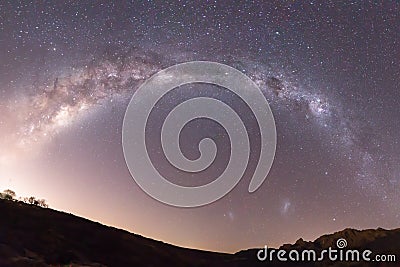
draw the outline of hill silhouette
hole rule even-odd
[[[147,238],[85,219],[66,213],[31,205],[21,202],[0,199],[0,267],[15,266],[173,266],[293,266],[299,266],[299,263],[279,262],[260,262],[257,258],[258,249],[250,249],[233,254],[219,253],[183,248]],[[301,266],[400,266],[400,229],[392,230],[377,229],[360,231],[351,229],[346,230],[330,235],[325,235],[312,242],[306,242],[301,239],[292,245],[285,245],[280,248],[287,250],[294,249],[314,249],[318,251],[330,246],[334,246],[338,238],[345,238],[351,248],[367,248],[376,253],[396,254],[397,258],[397,264],[366,265],[365,263],[352,263],[348,265],[322,261],[317,264],[300,263]]]

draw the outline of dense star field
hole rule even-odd
[[[53,208],[63,210],[156,239],[181,246],[230,252],[251,247],[278,246],[302,237],[306,240],[347,227],[357,228],[400,227],[400,62],[400,5],[398,1],[311,1],[307,3],[274,1],[239,1],[234,4],[227,1],[136,1],[119,3],[82,1],[55,2],[51,1],[1,1],[0,9],[0,189],[12,189],[22,196],[34,195],[45,198]],[[136,89],[156,72],[172,65],[193,60],[208,60],[227,64],[245,73],[259,86],[270,105],[276,120],[278,142],[275,161],[266,181],[254,194],[246,191],[256,163],[257,153],[250,156],[251,162],[243,180],[225,198],[204,207],[189,209],[171,207],[154,200],[141,190],[131,177],[124,161],[121,143],[122,122],[128,103]],[[193,177],[172,168],[159,152],[157,132],[166,114],[157,114],[150,126],[150,138],[155,144],[151,153],[155,163],[173,182],[190,185],[206,184],[219,176],[229,157],[229,138],[220,126],[207,120],[194,122],[183,130],[181,138],[182,150],[190,159],[198,156],[197,144],[205,136],[212,136],[220,149],[214,166]],[[179,87],[159,103],[158,112],[164,112],[184,99],[201,95],[212,96],[235,106],[235,98],[221,87],[196,85]],[[249,129],[256,128],[246,107],[237,105],[236,109],[249,123]],[[253,144],[257,144],[257,133],[253,133]]]

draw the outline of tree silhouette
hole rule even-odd
[[[46,200],[42,199],[41,199],[39,200],[38,201],[38,206],[45,208],[48,208],[48,203],[47,205]]]
[[[36,198],[32,196],[28,198],[28,203],[33,205],[35,203],[36,199]]]
[[[0,194],[1,198],[4,199],[8,200],[12,200],[16,197],[16,193],[13,191],[9,189],[5,190],[4,189],[3,193]]]

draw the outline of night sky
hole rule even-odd
[[[20,196],[35,196],[46,199],[52,208],[65,211],[152,238],[185,247],[232,252],[250,247],[275,246],[294,241],[301,237],[307,240],[348,227],[357,228],[400,228],[400,3],[396,1],[312,1],[308,3],[273,1],[235,1],[234,5],[225,1],[144,1],[117,3],[92,1],[0,1],[0,190],[11,188]],[[177,208],[160,203],[143,192],[131,177],[125,162],[121,144],[122,124],[126,108],[134,92],[145,80],[158,71],[175,64],[193,60],[208,60],[227,64],[245,73],[259,86],[269,103],[275,118],[278,140],[275,160],[267,179],[257,191],[251,194],[247,191],[257,152],[251,156],[250,166],[244,177],[228,195],[212,204],[197,208]],[[212,136],[220,149],[214,166],[196,178],[170,168],[157,147],[157,124],[162,123],[163,115],[154,115],[154,125],[150,124],[150,136],[154,141],[152,156],[156,165],[177,183],[195,185],[208,183],[218,176],[229,158],[229,138],[220,126],[207,120],[194,122],[183,130],[181,138],[182,149],[189,158],[196,158],[198,142],[205,136]],[[235,97],[217,86],[180,86],[161,102],[158,109],[161,113],[185,98],[206,94],[236,105]],[[237,109],[248,121],[252,118],[244,106]]]

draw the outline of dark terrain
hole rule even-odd
[[[109,266],[234,266],[400,266],[400,229],[390,230],[381,229],[360,231],[351,229],[346,229],[337,233],[320,237],[313,242],[306,242],[300,239],[294,245],[285,245],[280,248],[287,250],[296,249],[300,251],[306,249],[313,249],[319,251],[330,246],[336,249],[336,239],[345,238],[348,243],[347,249],[369,249],[376,254],[395,254],[397,263],[385,264],[355,262],[344,264],[337,262],[321,262],[313,264],[303,262],[299,263],[259,262],[256,257],[258,249],[251,249],[232,254],[218,253],[182,248],[146,238],[129,232],[106,226],[69,214],[49,209],[45,209],[20,202],[0,200],[0,266]]]

